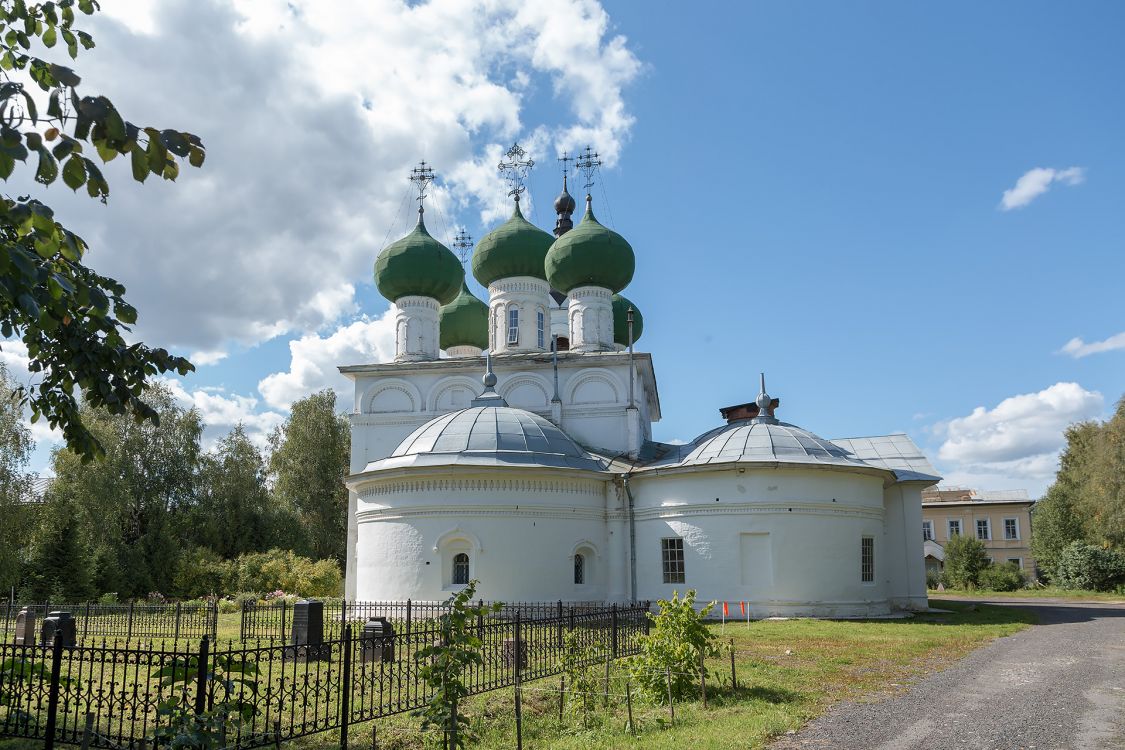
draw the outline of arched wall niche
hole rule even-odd
[[[465,376],[453,376],[439,381],[431,390],[429,405],[429,411],[443,413],[468,408],[472,399],[478,395],[482,387],[480,379],[476,379]]]
[[[574,404],[611,404],[620,402],[623,389],[619,380],[612,372],[604,369],[594,369],[583,372],[570,384],[567,403]]]
[[[541,411],[549,408],[552,386],[546,379],[531,373],[516,373],[508,378],[500,387],[501,394],[509,406],[532,411]]]
[[[404,380],[394,379],[390,380],[381,380],[371,385],[363,395],[360,401],[363,413],[404,413],[420,411],[424,402],[420,392],[416,386]]]

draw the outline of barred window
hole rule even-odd
[[[545,317],[543,312],[539,311],[537,314],[537,346],[541,349],[545,348]]]
[[[661,539],[663,578],[664,583],[685,583],[685,568],[683,539],[678,537]]]
[[[861,581],[865,583],[870,582],[874,582],[874,537],[865,536],[861,538]]]
[[[575,584],[585,584],[585,559],[583,554],[576,554],[574,557],[573,579]]]
[[[469,556],[464,553],[458,553],[453,558],[452,583],[455,585],[463,585],[469,583]]]
[[[513,345],[518,344],[519,322],[519,310],[515,306],[508,309],[508,344]]]

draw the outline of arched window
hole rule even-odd
[[[510,345],[517,345],[519,342],[519,309],[514,305],[508,307],[508,328],[507,343]]]
[[[453,557],[452,582],[455,585],[463,585],[469,583],[469,556],[464,553],[458,553]]]
[[[585,556],[582,554],[574,554],[574,565],[573,574],[574,584],[585,584]]]

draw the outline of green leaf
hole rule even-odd
[[[52,152],[56,159],[61,161],[67,158],[75,149],[76,143],[74,140],[64,136],[62,140],[53,148]]]
[[[194,167],[198,168],[203,165],[205,158],[205,153],[203,149],[193,146],[190,151],[188,157],[189,164]]]
[[[43,138],[38,132],[28,132],[24,134],[27,145],[30,150],[37,151],[43,146]]]
[[[57,42],[57,34],[55,26],[48,26],[42,35],[41,39],[44,45],[48,48],[52,48]]]
[[[0,154],[0,178],[6,180],[11,174],[14,168],[15,163],[15,159],[6,154]]]
[[[48,185],[54,182],[58,175],[58,167],[55,159],[46,148],[41,148],[39,152],[40,157],[35,180],[41,184]]]
[[[17,301],[19,306],[29,317],[37,320],[40,315],[40,309],[33,297],[26,293],[20,295]]]
[[[49,68],[56,81],[65,86],[76,87],[81,83],[81,78],[71,69],[67,67],[54,64],[50,64]]]
[[[61,118],[62,114],[60,102],[61,91],[55,88],[50,95],[47,112],[49,117]]]
[[[63,169],[63,181],[70,190],[77,190],[86,184],[86,162],[77,154],[71,154],[70,160],[66,160],[66,165]]]
[[[138,147],[134,147],[131,152],[132,171],[134,179],[139,182],[143,183],[147,177],[149,173],[148,161],[147,154]]]
[[[117,149],[110,146],[104,140],[95,141],[95,147],[101,159],[105,162],[111,161],[117,156],[119,152]]]

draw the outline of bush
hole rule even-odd
[[[942,578],[940,570],[928,569],[926,571],[926,582],[927,588],[932,590],[937,588],[940,583]]]
[[[1014,591],[1026,586],[1026,580],[1020,567],[1012,562],[989,565],[979,573],[979,584],[981,588],[994,591]]]
[[[109,593],[104,593],[98,597],[97,602],[100,604],[110,605],[119,603],[119,600],[117,592],[107,592]]]
[[[272,592],[278,590],[305,597],[325,597],[338,596],[342,593],[343,577],[338,564],[333,560],[316,561],[298,556],[289,550],[274,549],[263,553],[244,554],[232,563],[231,573],[227,583],[229,590]]]
[[[943,583],[949,587],[971,589],[978,586],[980,573],[989,565],[984,544],[980,540],[963,535],[954,535],[945,546],[944,570],[942,576]]]
[[[195,598],[218,595],[224,592],[232,569],[232,563],[225,561],[217,554],[210,549],[199,547],[184,553],[180,560],[174,583],[176,594],[184,598]]]
[[[1063,588],[1109,591],[1125,583],[1125,553],[1118,551],[1076,541],[1065,547],[1060,555],[1055,577],[1055,583]]]
[[[670,674],[672,699],[677,700],[694,693],[699,682],[700,656],[717,656],[716,636],[707,629],[704,620],[714,606],[714,601],[697,612],[695,608],[695,590],[689,590],[681,600],[675,591],[671,600],[660,600],[658,604],[660,612],[656,615],[649,614],[652,626],[648,635],[641,638],[640,653],[629,661],[632,675],[650,700],[661,703],[668,701],[668,675]]]

